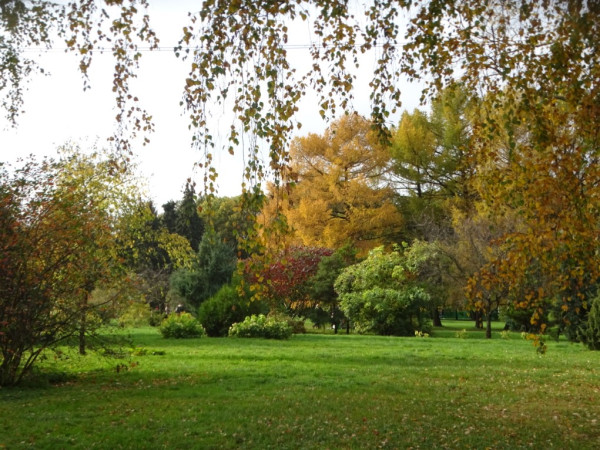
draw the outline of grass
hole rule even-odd
[[[75,356],[43,361],[44,371],[56,374],[58,383],[0,390],[0,448],[317,448],[559,448],[588,449],[600,448],[600,355],[566,342],[549,342],[547,355],[541,356],[517,332],[502,340],[496,327],[492,341],[483,339],[483,332],[471,329],[472,322],[445,322],[445,328],[435,330],[431,338],[402,338],[349,335],[299,335],[286,342],[249,339],[219,339],[165,340],[152,328],[130,330],[139,354],[122,360]],[[465,339],[456,339],[456,331],[467,330]]]

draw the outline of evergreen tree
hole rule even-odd
[[[204,232],[204,224],[198,213],[197,197],[195,193],[194,184],[188,180],[184,189],[183,198],[177,207],[175,221],[175,231],[179,234],[187,238],[194,251],[197,251]]]

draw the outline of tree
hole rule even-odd
[[[592,350],[600,350],[600,303],[599,296],[596,296],[592,301],[592,305],[591,305],[587,320],[584,324],[580,325],[577,338]]]
[[[415,240],[404,249],[404,265],[413,275],[415,284],[422,288],[429,296],[430,300],[429,305],[431,318],[434,326],[442,326],[440,312],[448,303],[450,296],[451,286],[453,282],[451,275],[454,268],[452,261],[445,252],[439,241],[431,242]]]
[[[369,122],[355,113],[341,118],[330,127],[322,137],[314,134],[294,140],[290,152],[290,166],[297,183],[289,192],[289,206],[282,208],[288,223],[298,241],[305,245],[338,248],[348,243],[365,252],[377,245],[393,241],[400,231],[403,220],[393,203],[393,192],[385,183],[384,175],[387,170],[389,159],[387,149],[378,142]]]
[[[337,335],[341,322],[345,321],[347,334],[350,330],[350,324],[339,307],[339,301],[337,292],[335,290],[335,282],[343,270],[356,262],[356,250],[348,246],[336,250],[331,256],[325,256],[319,261],[316,272],[308,281],[310,291],[310,295],[316,304],[313,312],[309,316],[315,324],[319,325],[324,322],[332,323],[334,331]]]
[[[122,212],[118,225],[117,248],[118,255],[136,283],[137,291],[141,294],[143,301],[153,309],[164,311],[166,306],[170,275],[177,269],[191,268],[195,254],[186,238],[173,232],[169,232],[163,221],[159,218],[151,202],[138,201]]]
[[[218,238],[228,245],[233,245],[236,249],[236,253],[239,259],[246,259],[248,255],[244,248],[247,237],[247,230],[252,226],[255,215],[251,214],[244,210],[243,199],[239,196],[235,197],[215,197],[203,199],[201,203],[199,214],[204,223],[213,228],[216,233]]]
[[[441,86],[454,76],[448,69],[458,60],[462,66],[458,77],[471,92],[483,93],[482,115],[477,125],[478,191],[490,209],[512,207],[522,225],[518,230],[503,237],[504,255],[492,261],[494,268],[473,281],[485,290],[490,283],[507,286],[507,294],[517,308],[533,310],[531,321],[544,332],[549,312],[557,310],[563,328],[572,339],[578,326],[586,316],[600,277],[597,261],[598,197],[599,175],[598,163],[598,119],[600,111],[598,84],[600,54],[596,37],[600,23],[598,2],[554,1],[539,3],[533,1],[480,3],[469,1],[461,1],[417,18],[410,32],[421,37],[408,46],[413,55],[407,63],[418,63]]]
[[[435,182],[430,174],[435,164],[436,137],[426,114],[416,108],[412,113],[405,111],[402,115],[397,129],[393,131],[391,150],[392,157],[394,158],[393,169],[400,179],[402,187],[420,199],[427,195],[435,194],[433,186]]]
[[[563,311],[565,327],[580,321],[588,310],[590,297],[599,278],[596,251],[598,168],[597,164],[599,101],[598,4],[591,1],[559,0],[539,2],[534,0],[481,2],[476,0],[399,2],[382,0],[367,6],[363,27],[358,16],[351,13],[347,2],[329,1],[263,3],[237,2],[233,5],[207,1],[199,15],[202,21],[198,29],[189,29],[184,39],[185,44],[197,43],[187,92],[188,104],[198,112],[194,120],[201,125],[197,137],[210,148],[211,138],[200,106],[231,94],[243,127],[268,141],[274,170],[281,172],[287,160],[284,143],[292,132],[291,118],[308,85],[316,88],[321,96],[321,111],[334,113],[336,105],[347,106],[354,78],[349,68],[358,63],[357,55],[378,44],[379,53],[372,83],[373,123],[382,125],[389,110],[397,106],[400,83],[395,84],[401,72],[413,78],[429,78],[426,96],[458,82],[483,99],[474,128],[473,161],[478,161],[479,193],[490,208],[507,204],[516,209],[527,225],[523,232],[503,237],[508,245],[504,262],[499,261],[495,277],[499,284],[507,283],[514,294],[525,284],[519,280],[541,267],[543,273],[551,273],[554,281],[545,289],[531,289],[526,295],[528,306],[538,309],[531,320],[540,321],[547,304],[558,304]],[[312,48],[313,64],[299,77],[284,46],[289,33],[284,18],[310,21],[319,39]],[[411,16],[403,39],[396,21],[401,9],[411,7]],[[522,142],[513,133],[516,124],[525,129]],[[231,133],[232,144],[239,139],[237,127]],[[495,140],[506,138],[501,152]],[[335,68],[331,72],[321,69],[325,65]],[[504,111],[500,118],[496,113],[499,107]]]
[[[229,283],[237,266],[234,246],[219,239],[214,231],[209,229],[203,236],[191,267],[179,269],[173,273],[170,279],[171,290],[190,307],[195,309],[207,299],[215,295],[222,286]]]
[[[115,279],[121,274],[120,263],[114,252],[114,218],[117,213],[109,199],[123,187],[117,184],[121,174],[113,173],[113,183],[105,184],[112,177],[104,169],[111,166],[109,161],[96,159],[95,155],[86,157],[76,152],[68,152],[60,162],[46,160],[41,163],[30,161],[18,168],[10,171],[3,167],[0,173],[0,219],[3,225],[0,230],[0,339],[2,358],[0,365],[0,385],[16,384],[28,373],[44,350],[75,336],[80,342],[80,352],[85,352],[85,336],[94,330],[94,310],[100,305],[92,305],[87,301],[94,288]]]
[[[524,284],[521,277],[532,278],[538,268],[553,280],[546,288],[527,291],[527,306],[537,310],[532,318],[537,323],[550,305],[562,312],[561,319],[567,330],[585,318],[600,276],[596,262],[598,217],[598,118],[600,114],[598,33],[600,8],[594,0],[422,0],[412,1],[376,0],[364,7],[362,15],[351,9],[355,3],[339,0],[234,1],[206,0],[183,32],[179,54],[190,58],[190,72],[185,82],[185,104],[195,133],[194,142],[204,153],[207,189],[213,189],[217,174],[211,164],[216,142],[208,120],[213,106],[231,105],[235,116],[225,151],[244,150],[248,163],[244,178],[246,192],[261,194],[256,188],[271,170],[277,182],[285,185],[289,160],[288,145],[296,126],[294,116],[309,89],[317,91],[319,113],[333,118],[350,105],[360,55],[370,50],[377,53],[371,83],[372,121],[385,139],[387,118],[400,105],[401,75],[426,82],[425,99],[458,82],[482,100],[474,130],[473,162],[477,160],[478,192],[489,208],[508,204],[522,216],[525,231],[504,237],[508,249],[504,263],[499,262],[495,277],[499,283],[508,282],[515,299]],[[151,129],[149,117],[129,107],[136,97],[129,98],[128,83],[139,58],[134,37],[155,43],[145,17],[137,27],[135,5],[145,5],[144,1],[118,2],[119,18],[107,33],[97,29],[99,10],[93,0],[81,0],[66,8],[43,2],[30,9],[22,1],[4,2],[0,17],[4,40],[8,49],[4,74],[18,105],[23,69],[23,51],[31,42],[46,44],[52,40],[40,23],[63,25],[59,34],[67,37],[67,45],[82,54],[81,71],[86,72],[92,52],[107,34],[113,37],[118,121]],[[310,49],[313,62],[297,69],[286,46],[293,19],[309,25],[314,37]],[[269,150],[269,165],[262,164],[259,150],[263,143]],[[408,12],[408,25],[400,26],[400,13]],[[101,24],[111,19],[101,15]],[[522,131],[518,136],[513,133],[518,126]],[[118,138],[123,148],[128,141]]]
[[[423,288],[414,283],[414,276],[406,265],[402,250],[398,248],[386,254],[382,246],[372,250],[364,261],[348,267],[342,271],[335,283],[335,289],[340,299],[340,308],[360,332],[375,332],[382,335],[414,335],[414,331],[426,331],[429,325],[427,317],[422,313],[429,308],[430,297]]]
[[[94,212],[88,214],[88,221],[85,226],[95,228],[94,232],[89,234],[87,240],[79,244],[86,251],[88,266],[81,270],[85,285],[80,287],[81,295],[79,342],[79,352],[85,355],[88,320],[88,303],[94,289],[116,275],[122,274],[122,266],[118,261],[116,255],[116,228],[119,216],[134,203],[139,194],[137,181],[131,172],[123,171],[119,168],[117,155],[108,151],[99,151],[95,150],[88,154],[83,153],[77,146],[68,144],[58,149],[62,159],[58,162],[60,170],[56,173],[54,181],[58,195],[68,198],[82,209],[84,215],[87,210]]]
[[[391,152],[394,159],[394,171],[399,178],[401,186],[419,198],[429,197],[458,198],[463,200],[465,209],[469,209],[468,205],[474,200],[475,193],[470,183],[475,171],[469,160],[472,151],[473,115],[476,108],[476,100],[473,95],[469,95],[460,85],[446,87],[432,102],[430,115],[417,109],[412,113],[404,112],[397,128],[392,130],[391,145]]]
[[[163,270],[169,273],[176,269],[189,266],[194,253],[188,240],[183,236],[169,231],[157,214],[151,202],[139,200],[123,211],[119,221],[119,256],[125,260],[126,265],[135,271],[143,271],[149,269],[157,271]]]
[[[261,272],[253,272],[254,266],[251,262],[246,261],[246,276],[251,286],[259,284],[264,286],[263,298],[271,307],[273,311],[283,311],[291,315],[304,316],[315,307],[315,300],[311,295],[311,279],[316,273],[323,258],[331,255],[333,251],[327,248],[317,247],[293,246],[283,250],[273,258],[267,255],[267,263],[263,265]]]
[[[476,176],[476,166],[472,160],[474,141],[473,131],[478,103],[477,99],[470,95],[459,84],[445,88],[432,102],[430,114],[416,108],[412,113],[404,112],[397,127],[392,131],[390,148],[394,178],[399,188],[397,203],[401,212],[406,219],[406,235],[409,241],[413,239],[448,243],[453,240],[452,215],[454,209],[473,213],[478,196],[474,183]]]
[[[177,203],[173,200],[171,200],[166,203],[162,205],[163,210],[163,214],[161,216],[161,221],[162,223],[170,233],[176,233],[176,229],[177,213],[176,214]]]
[[[476,314],[476,322],[482,325],[482,319],[477,313],[483,314],[486,319],[486,338],[491,338],[491,328],[492,314],[500,307],[511,301],[509,283],[497,278],[500,270],[502,262],[507,256],[507,247],[504,241],[505,236],[519,231],[521,226],[520,221],[511,209],[500,211],[492,211],[486,210],[484,205],[479,203],[479,209],[468,215],[463,212],[456,212],[453,219],[456,236],[454,247],[449,250],[459,271],[459,276],[464,287],[464,291],[471,307]]]
[[[128,153],[131,149],[130,140],[138,133],[145,134],[153,129],[152,117],[139,106],[138,97],[132,94],[129,88],[129,82],[135,75],[141,55],[139,44],[143,43],[151,48],[157,48],[158,40],[149,25],[149,17],[145,12],[147,0],[106,1],[86,0],[76,0],[65,3],[41,0],[37,1],[9,0],[0,3],[0,45],[2,49],[0,56],[0,93],[2,97],[2,106],[10,122],[16,125],[23,106],[23,95],[28,79],[32,73],[44,71],[31,56],[31,47],[51,47],[58,40],[70,50],[80,56],[79,70],[83,76],[83,88],[89,88],[87,74],[94,54],[105,46],[109,46],[114,62],[113,92],[115,97],[116,119],[119,124],[112,139],[118,149]]]
[[[178,201],[171,200],[162,205],[163,212],[159,219],[161,223],[170,234],[178,234],[188,240],[192,249],[197,252],[201,240],[205,229],[205,223],[199,212],[199,200],[195,192],[195,185],[188,179],[184,189],[182,199]]]
[[[204,224],[198,213],[198,204],[194,186],[189,180],[185,186],[182,199],[177,206],[176,210],[175,227],[175,232],[187,238],[193,250],[197,252],[204,232]]]

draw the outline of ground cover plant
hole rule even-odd
[[[447,327],[434,329],[429,338],[306,334],[284,341],[257,339],[206,338],[181,340],[165,339],[153,327],[131,330],[134,345],[124,360],[82,357],[71,351],[45,360],[39,368],[53,375],[50,383],[0,389],[0,448],[431,448],[597,448],[600,443],[600,387],[598,383],[600,368],[597,355],[578,344],[549,341],[547,354],[539,355],[519,333],[505,334],[506,339],[500,339],[501,328],[497,326],[492,340],[486,340],[482,331],[474,331],[470,322],[446,322]],[[464,331],[466,339],[458,339],[455,333]]]

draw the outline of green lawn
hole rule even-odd
[[[446,328],[436,330],[430,338],[402,338],[349,335],[301,335],[284,342],[246,339],[219,339],[165,340],[152,328],[132,330],[135,343],[145,349],[146,354],[119,360],[75,356],[54,360],[51,356],[43,363],[45,371],[64,375],[53,377],[61,383],[0,390],[0,448],[303,448],[553,448],[600,449],[600,354],[566,342],[549,342],[547,355],[541,356],[517,332],[502,340],[498,330],[491,341],[482,339],[482,331],[472,331],[472,322],[446,322]],[[455,336],[462,328],[468,330],[463,340]]]

